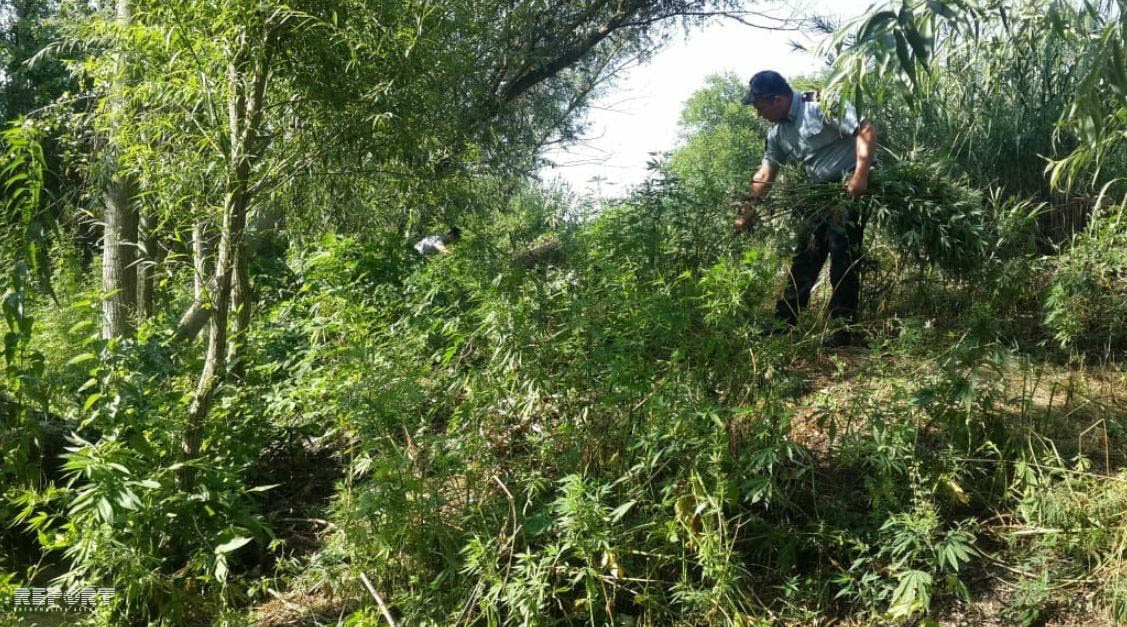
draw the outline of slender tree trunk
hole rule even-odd
[[[232,305],[235,315],[235,321],[232,340],[229,349],[228,359],[233,362],[232,371],[233,376],[240,379],[245,375],[245,364],[243,360],[238,359],[246,342],[246,333],[249,328],[250,324],[254,299],[251,290],[249,275],[249,248],[248,243],[244,237],[240,242],[235,256],[233,278]]]
[[[173,340],[177,343],[194,340],[208,323],[212,314],[205,297],[201,294],[200,298],[194,301],[182,315],[177,325]],[[214,275],[207,285],[213,293],[216,285]]]
[[[132,203],[135,192],[135,184],[130,176],[121,176],[111,181],[105,193],[106,209],[103,243],[103,290],[110,294],[103,302],[103,335],[104,339],[132,336],[134,329],[133,317],[136,311],[137,281],[135,258],[138,227],[138,219]]]
[[[201,302],[204,296],[206,276],[209,276],[207,260],[207,249],[205,237],[204,226],[200,220],[193,224],[192,237],[193,265],[194,270],[193,293],[195,302]]]
[[[200,220],[193,225],[192,236],[192,249],[194,274],[193,281],[193,302],[180,318],[174,336],[174,342],[193,341],[207,324],[212,313],[207,301],[207,295],[216,289],[215,276],[211,274],[208,261],[210,253],[204,221]]]
[[[192,341],[207,324],[212,313],[206,297],[207,292],[214,291],[216,283],[215,275],[209,273],[207,260],[206,237],[195,234],[202,233],[198,228],[193,230],[193,240],[195,276],[195,296],[193,302],[181,316],[174,335],[174,342]],[[249,259],[253,258],[260,246],[267,231],[280,232],[284,221],[284,215],[271,213],[264,208],[255,214],[254,219],[248,224],[244,239],[244,248],[239,258],[243,259],[249,282]],[[248,307],[240,310],[241,296],[235,296],[240,302],[235,305],[236,310],[242,311],[242,330],[248,326],[253,309],[253,293],[246,289],[245,294],[251,297],[248,301]],[[233,289],[238,294],[244,293],[235,282]],[[238,269],[234,277],[238,281]]]
[[[224,205],[224,216],[218,252],[214,289],[211,295],[212,306],[206,358],[190,408],[182,447],[185,460],[191,460],[199,454],[204,424],[213,402],[216,390],[225,375],[227,348],[227,326],[233,270],[232,256],[242,236],[242,230],[245,219],[245,195],[240,192],[240,182],[237,178],[229,182]],[[181,476],[182,489],[190,490],[194,483],[194,472],[187,466]]]
[[[138,225],[138,218],[133,202],[136,191],[135,181],[128,175],[119,172],[113,176],[105,191],[105,223],[103,239],[103,291],[110,294],[103,303],[103,325],[102,334],[105,339],[132,336],[134,329],[133,317],[136,311],[137,277],[135,261]],[[123,76],[128,72],[123,54],[118,61],[121,78],[114,85],[111,104],[112,115],[116,117],[125,115],[124,92],[128,85]],[[117,0],[117,21],[122,28],[127,28],[131,22],[132,10],[129,0]],[[116,159],[113,148],[110,148],[112,159]],[[113,163],[110,169],[116,169],[117,164]]]
[[[140,216],[139,229],[139,238],[140,244],[136,266],[137,280],[137,300],[138,322],[148,319],[154,313],[154,292],[156,267],[160,260],[159,243],[156,230],[157,224],[155,217],[146,212]]]
[[[251,199],[251,174],[255,161],[261,157],[257,139],[265,87],[268,79],[270,52],[268,39],[267,50],[260,58],[252,59],[245,41],[241,43],[228,69],[228,79],[231,91],[229,112],[230,157],[223,211],[223,217],[214,278],[211,283],[211,310],[206,358],[190,408],[181,449],[186,462],[198,457],[205,423],[219,386],[227,375],[228,323],[234,278],[238,266],[237,259],[243,249],[248,206]],[[194,472],[189,464],[179,476],[181,489],[190,490],[194,484]]]

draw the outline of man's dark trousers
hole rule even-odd
[[[827,257],[831,259],[830,274],[832,293],[829,305],[829,316],[851,323],[856,322],[861,284],[861,269],[864,222],[855,210],[841,209],[835,215],[803,218],[797,240],[797,246],[782,299],[776,304],[776,317],[793,326],[797,321],[798,313],[808,305],[811,292]]]

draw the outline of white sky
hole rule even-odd
[[[546,182],[560,177],[578,192],[596,197],[621,195],[644,179],[646,165],[653,153],[673,149],[677,139],[677,125],[683,106],[692,93],[703,87],[707,76],[731,71],[746,82],[757,70],[774,69],[787,77],[816,71],[823,63],[810,54],[792,50],[791,41],[813,42],[800,33],[758,30],[731,20],[724,20],[703,27],[689,34],[687,39],[680,35],[646,65],[636,65],[625,71],[614,86],[595,102],[587,117],[590,127],[584,141],[565,150],[551,150],[544,156],[558,166],[541,169],[541,176]],[[779,17],[816,13],[850,19],[861,13],[876,0],[834,0],[830,2],[795,1],[752,4],[749,8]],[[592,182],[593,177],[601,177],[602,182]],[[767,23],[759,18],[748,18],[758,22]]]

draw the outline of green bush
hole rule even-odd
[[[1110,350],[1124,345],[1127,340],[1127,327],[1122,323],[1127,315],[1127,205],[1120,204],[1092,221],[1086,230],[1074,237],[1070,245],[1055,261],[1055,266],[1044,297],[1044,321],[1061,346],[1104,347]]]

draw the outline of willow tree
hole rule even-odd
[[[134,177],[118,163],[118,153],[123,149],[118,143],[121,137],[115,130],[123,117],[129,115],[128,99],[124,92],[130,87],[127,77],[130,70],[127,52],[118,48],[115,57],[113,82],[110,87],[106,105],[110,120],[109,147],[106,153],[106,175],[103,246],[102,280],[104,293],[102,334],[106,339],[132,335],[137,302],[137,284],[136,255],[139,218],[134,202],[136,190]],[[123,33],[127,33],[131,26],[133,9],[131,0],[116,0],[117,27]]]
[[[297,208],[278,201],[278,190],[298,188],[325,195],[372,183],[391,186],[408,180],[415,190],[493,172],[519,177],[532,173],[536,155],[550,137],[573,134],[589,99],[622,62],[654,52],[670,32],[671,20],[702,20],[717,15],[740,17],[735,0],[593,0],[581,3],[485,0],[379,2],[372,0],[311,0],[286,4],[240,0],[222,2],[133,0],[135,11],[130,29],[130,75],[129,164],[145,201],[169,235],[205,231],[199,225],[214,225],[219,237],[209,264],[196,258],[196,267],[212,266],[212,274],[200,282],[174,336],[185,344],[207,325],[206,355],[184,423],[182,451],[185,460],[197,457],[207,430],[207,417],[231,363],[245,352],[255,301],[248,263],[254,248],[254,215],[265,223],[310,222],[305,214],[318,213],[326,229],[346,222],[340,211],[307,205]]]
[[[294,5],[294,13],[262,14],[263,33],[238,38],[248,60],[235,62],[229,75],[231,105],[229,179],[235,183],[226,200],[213,290],[207,361],[192,405],[184,452],[189,458],[198,451],[198,435],[225,367],[225,323],[231,305],[240,311],[235,332],[244,336],[253,304],[246,279],[246,212],[256,193],[303,170],[346,159],[361,173],[376,169],[438,179],[451,176],[484,160],[496,166],[513,159],[512,153],[535,154],[547,135],[570,123],[614,61],[644,53],[660,43],[654,27],[664,19],[705,14],[714,3],[695,0],[666,2],[614,2],[599,0],[582,5],[535,2],[468,1],[438,3],[408,2],[397,5],[363,2]],[[271,146],[248,145],[263,124],[264,97],[281,105],[267,123],[278,138]],[[274,73],[274,90],[264,91],[265,80]]]
[[[657,25],[672,18],[701,19],[728,8],[700,0],[669,2],[593,2],[583,5],[530,2],[477,2],[375,4],[362,2],[294,4],[289,10],[259,15],[263,36],[237,35],[238,49],[249,55],[247,69],[228,74],[229,97],[239,101],[238,85],[246,84],[245,108],[229,122],[230,149],[242,151],[228,159],[228,180],[238,182],[224,200],[221,241],[209,295],[184,314],[179,337],[188,339],[209,316],[208,360],[190,414],[196,429],[202,422],[225,367],[223,322],[233,307],[239,312],[236,336],[244,335],[253,305],[246,278],[246,214],[261,192],[297,179],[311,186],[339,184],[342,179],[319,176],[326,166],[347,167],[355,179],[379,172],[405,178],[443,179],[485,163],[530,168],[531,158],[551,134],[573,125],[593,91],[618,61],[648,53],[663,42]],[[269,128],[270,142],[245,148],[238,137],[248,132],[252,142],[261,128]],[[198,450],[196,437],[186,439],[185,454]]]

